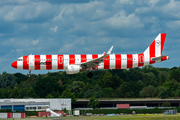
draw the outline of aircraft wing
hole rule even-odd
[[[98,64],[104,61],[104,57],[105,58],[110,55],[113,48],[113,45],[105,55],[105,52],[103,53],[101,57],[94,59],[93,60],[82,63],[80,64],[86,68],[96,68],[96,65],[100,65]]]

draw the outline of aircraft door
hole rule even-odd
[[[139,57],[139,63],[144,63],[144,57],[145,56],[141,55]]]
[[[63,64],[63,56],[59,56],[59,64]]]
[[[63,55],[58,55],[58,69],[64,69],[64,59]]]

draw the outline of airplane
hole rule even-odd
[[[169,59],[169,56],[165,55],[162,55],[163,48],[165,43],[166,33],[160,33],[155,39],[152,43],[143,53],[137,54],[111,54],[111,52],[113,48],[113,46],[109,49],[107,53],[104,50],[103,54],[70,54],[50,55],[28,55],[20,57],[17,61],[13,62],[11,65],[13,68],[25,70],[29,70],[29,77],[31,73],[31,70],[66,70],[67,75],[68,74],[76,74],[82,71],[88,70],[88,76],[92,76],[92,70],[107,69],[126,69],[135,68],[164,61]]]

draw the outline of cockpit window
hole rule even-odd
[[[22,59],[18,59],[18,61],[24,61]]]

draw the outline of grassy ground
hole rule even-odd
[[[131,115],[127,115],[111,116],[92,116],[90,117],[86,116],[80,117],[76,117],[70,118],[71,117],[64,118],[67,119],[78,119],[93,120],[180,120],[180,114],[174,115],[166,115],[160,114],[154,115],[148,114],[150,115],[134,115],[136,116]]]
[[[141,115],[134,115],[136,116],[131,115],[127,115],[111,116],[90,116],[74,117],[62,117],[59,119],[70,120],[78,119],[89,120],[180,120],[180,113],[176,115],[166,115],[160,114],[154,115],[150,114],[144,115],[145,114]],[[58,120],[58,118],[53,118],[55,119],[51,118],[27,118],[22,120]],[[8,120],[6,119],[0,119],[3,120]],[[16,120],[21,120],[19,119],[13,119]],[[11,120],[10,118],[9,120]]]

